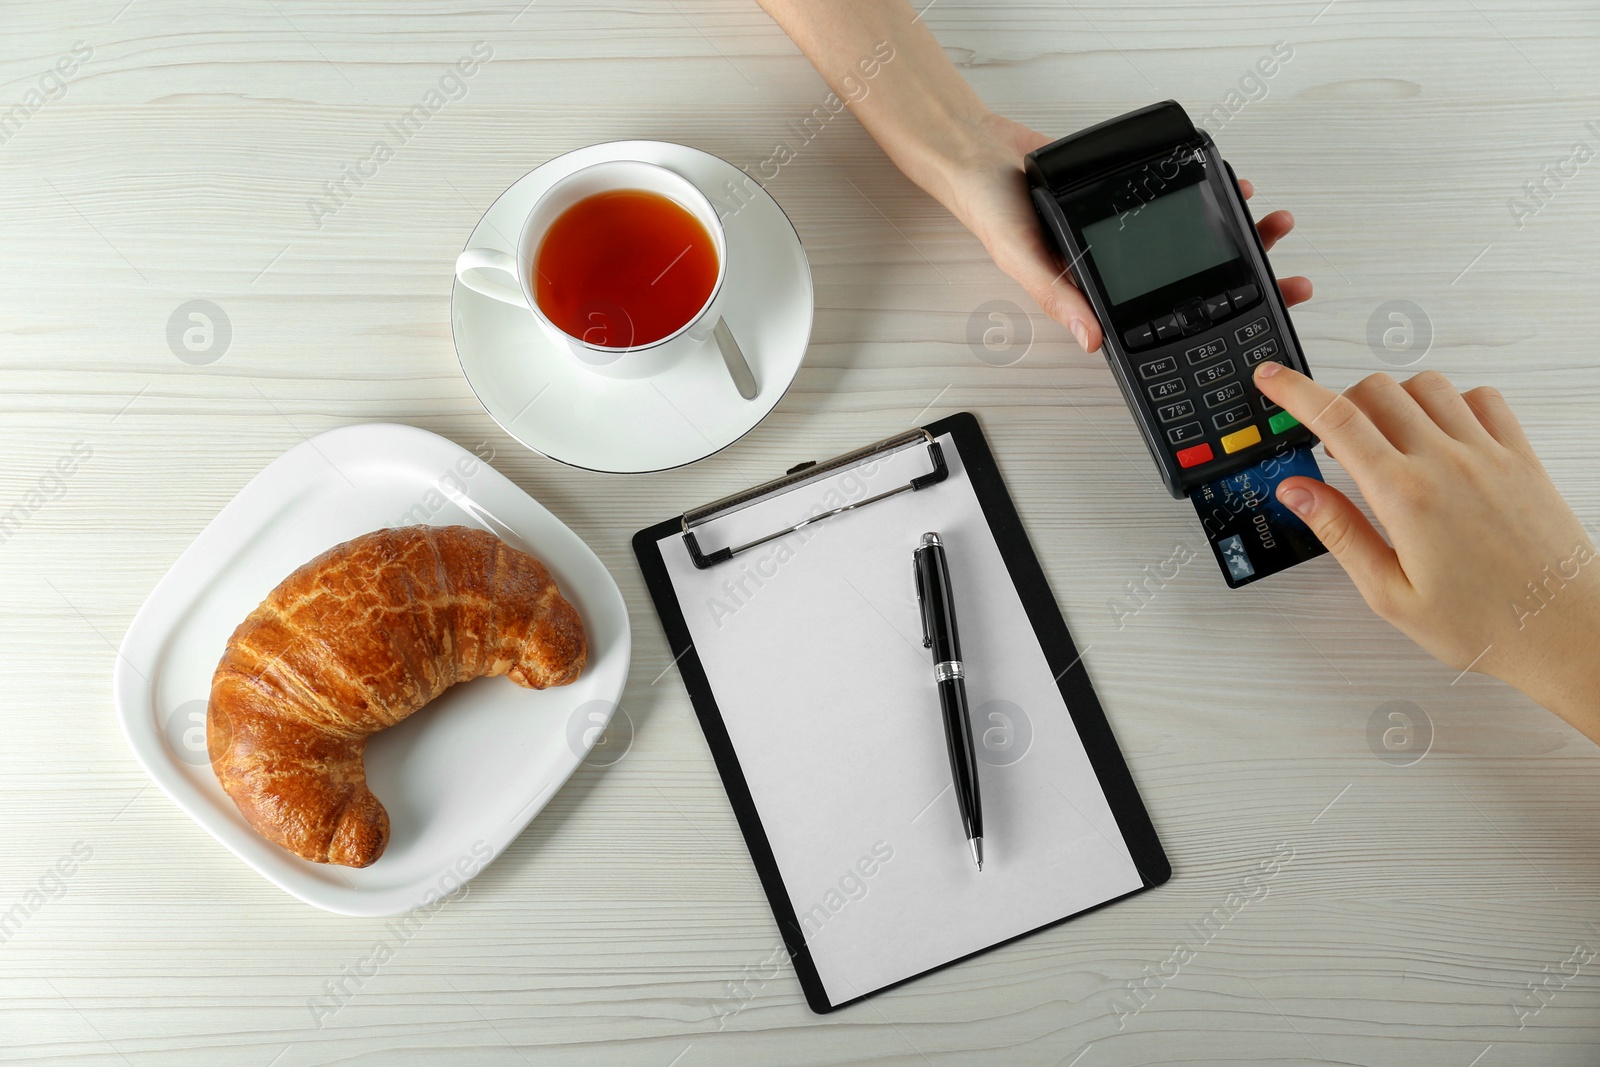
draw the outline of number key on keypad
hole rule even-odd
[[[1157,410],[1159,420],[1164,423],[1170,422],[1180,418],[1193,415],[1195,408],[1194,400],[1183,400],[1175,403],[1160,406]]]
[[[1268,331],[1268,320],[1262,317],[1238,329],[1235,334],[1236,339],[1239,344],[1245,344]]]
[[[1213,418],[1213,424],[1219,431],[1246,421],[1252,418],[1249,404],[1242,404],[1217,414]]]
[[[1207,367],[1195,373],[1194,377],[1197,384],[1203,387],[1230,376],[1234,374],[1235,366],[1231,359],[1224,362]]]
[[[1236,380],[1216,389],[1211,390],[1203,395],[1207,408],[1214,408],[1238,399],[1244,395],[1244,383]]]
[[[1269,339],[1258,345],[1245,351],[1242,355],[1245,366],[1251,367],[1278,354],[1279,350],[1278,342],[1274,339]]]
[[[1155,361],[1141,365],[1140,370],[1141,377],[1148,380],[1159,376],[1169,375],[1177,371],[1177,362],[1175,356],[1167,356]]]
[[[1186,388],[1181,378],[1175,378],[1146,387],[1147,392],[1152,401],[1159,401],[1182,394]]]
[[[1185,354],[1189,364],[1194,365],[1207,361],[1223,354],[1227,348],[1225,340],[1221,338],[1215,338],[1195,347],[1187,350]]]

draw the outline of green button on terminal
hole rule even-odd
[[[1280,411],[1269,418],[1269,427],[1274,434],[1281,434],[1299,424],[1298,420],[1287,411]]]

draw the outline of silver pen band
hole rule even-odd
[[[950,660],[936,663],[934,667],[936,682],[942,682],[954,679],[964,679],[964,669],[961,661]]]

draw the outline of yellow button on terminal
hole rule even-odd
[[[1252,425],[1222,437],[1221,444],[1224,452],[1229,454],[1237,452],[1260,442],[1262,438],[1258,427]]]

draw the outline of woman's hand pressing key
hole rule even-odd
[[[1344,493],[1312,478],[1290,477],[1278,486],[1277,499],[1301,517],[1341,564],[1373,610],[1452,668],[1478,670],[1513,684],[1600,743],[1600,561],[1585,529],[1555,487],[1500,392],[1484,386],[1461,394],[1439,372],[1425,371],[1400,384],[1384,373],[1367,377],[1341,395],[1278,363],[1267,362],[1254,373],[1260,391],[1315,432],[1356,483],[1388,537],[1387,541]]]

